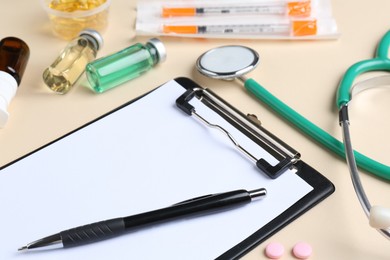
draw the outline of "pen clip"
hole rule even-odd
[[[176,105],[187,114],[195,117],[208,126],[219,130],[224,133],[237,148],[256,164],[256,166],[271,178],[275,179],[288,169],[293,167],[293,165],[300,159],[300,154],[264,128],[259,123],[249,118],[241,113],[211,91],[200,87],[195,88],[190,88],[176,100]],[[203,103],[214,111],[265,150],[278,160],[277,164],[273,165],[263,158],[257,158],[249,152],[237,142],[232,134],[220,125],[214,124],[209,122],[203,117],[197,113],[195,108],[188,102],[195,97],[197,98]]]
[[[179,202],[172,205],[173,206],[182,205],[188,203],[193,202],[207,198],[211,197],[217,194],[207,194],[209,195],[205,195],[193,198]]]

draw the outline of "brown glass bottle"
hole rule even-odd
[[[14,37],[8,37],[0,40],[0,127],[3,127],[6,123],[8,119],[9,115],[7,109],[10,102],[15,95],[18,87],[21,81],[27,65],[28,60],[30,55],[30,51],[28,46],[25,42],[18,38]]]

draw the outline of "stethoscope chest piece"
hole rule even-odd
[[[244,46],[236,45],[229,45],[212,49],[202,54],[198,59],[196,63],[196,67],[199,72],[205,76],[218,79],[232,80],[233,79],[242,76],[255,68],[259,63],[260,59],[258,53],[254,50],[250,48]]]

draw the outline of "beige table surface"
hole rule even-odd
[[[336,185],[336,192],[328,198],[246,255],[244,259],[265,259],[264,252],[265,245],[271,241],[281,242],[287,248],[283,259],[294,259],[291,253],[292,246],[299,241],[308,241],[313,247],[312,259],[390,259],[390,243],[369,226],[353,191],[346,163],[301,133],[247,93],[239,82],[224,82],[205,78],[194,71],[194,62],[199,55],[208,49],[226,44],[242,44],[256,49],[261,55],[261,65],[250,75],[275,95],[309,119],[339,139],[341,135],[335,103],[335,94],[338,83],[345,70],[352,64],[361,60],[371,58],[378,42],[384,33],[390,29],[390,2],[386,0],[363,1],[357,0],[332,1],[334,15],[337,20],[341,36],[338,40],[324,41],[289,41],[192,39],[161,37],[167,48],[168,58],[165,62],[141,77],[103,94],[95,94],[85,87],[85,78],[73,91],[63,96],[54,94],[43,85],[41,73],[50,64],[67,42],[54,37],[51,33],[49,21],[38,0],[21,1],[2,0],[0,12],[0,38],[13,35],[22,38],[30,45],[31,57],[21,85],[9,108],[11,116],[6,128],[0,129],[0,165],[4,165],[84,124],[89,121],[175,77],[182,76],[190,77],[203,86],[210,88],[242,111],[257,114],[262,121],[264,126],[300,152],[304,160],[331,180]],[[389,116],[390,104],[390,88],[381,88],[356,97],[350,110],[355,148],[386,164],[390,164]],[[137,42],[144,42],[150,37],[137,37],[134,30],[136,1],[128,0],[114,0],[111,7],[108,30],[104,33],[105,45],[98,55],[102,56],[117,51]],[[390,206],[390,185],[364,172],[362,179],[372,203]]]

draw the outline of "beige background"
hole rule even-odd
[[[277,241],[284,244],[287,252],[282,259],[294,259],[290,251],[295,243],[302,240],[310,243],[314,251],[311,259],[390,259],[389,242],[370,227],[357,201],[350,180],[346,163],[302,134],[248,94],[239,82],[224,82],[205,78],[194,71],[194,62],[199,55],[208,49],[226,44],[242,44],[256,49],[262,58],[261,65],[250,75],[275,95],[303,115],[336,137],[341,138],[335,101],[335,92],[339,81],[345,70],[355,62],[372,57],[378,41],[390,27],[390,2],[386,0],[365,1],[361,0],[332,1],[334,14],[342,36],[338,40],[322,41],[294,41],[191,39],[162,37],[168,52],[167,61],[141,77],[103,94],[95,94],[85,87],[85,77],[74,90],[63,96],[54,94],[44,86],[41,77],[43,71],[54,59],[67,43],[51,35],[49,21],[38,0],[21,1],[3,0],[0,10],[0,38],[13,35],[22,38],[30,45],[31,57],[21,85],[9,108],[11,116],[5,128],[0,130],[0,165],[4,165],[84,124],[89,121],[175,77],[188,76],[203,86],[210,88],[242,111],[257,114],[264,126],[300,152],[305,161],[329,178],[336,185],[336,192],[330,197],[256,248],[243,258],[249,260],[264,259],[264,248],[268,241]],[[390,164],[389,116],[390,104],[390,88],[380,88],[355,97],[350,110],[354,144],[356,149],[386,164]],[[110,9],[109,28],[104,34],[105,45],[98,55],[103,56],[124,48],[136,42],[144,42],[150,37],[136,37],[134,29],[136,1],[128,0],[114,0]],[[389,205],[390,184],[363,172],[362,181],[373,204]]]

